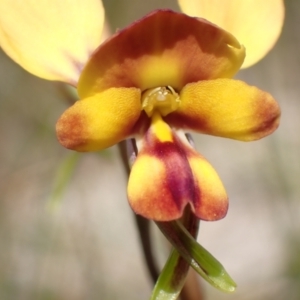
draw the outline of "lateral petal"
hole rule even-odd
[[[57,122],[56,128],[58,140],[64,147],[78,151],[97,151],[111,146],[117,143],[133,134],[133,129],[135,124],[139,118],[141,113],[141,108],[140,99],[141,93],[139,89],[133,88],[112,88],[90,97],[77,101],[74,105],[67,109]]]
[[[231,77],[239,70],[245,55],[244,49],[234,37],[227,32],[203,19],[189,17],[185,15],[168,10],[158,10],[150,14],[126,28],[118,32],[110,39],[96,50],[85,67],[80,78],[78,88],[81,97],[85,97],[113,86],[118,87],[137,87],[143,90],[160,86],[171,86],[179,91],[186,83],[221,77]]]
[[[221,0],[178,0],[182,11],[191,16],[197,16],[202,17],[212,22],[231,33],[246,47],[247,54],[242,68],[246,68],[254,64],[264,57],[273,47],[280,35],[284,19],[284,1],[282,0]]]
[[[50,80],[57,80],[67,82],[71,84],[76,85],[81,70],[91,53],[100,44],[104,19],[104,11],[100,0],[26,0],[22,1],[16,0],[0,0],[0,44],[4,51],[16,62],[29,72],[37,76]]]
[[[279,126],[280,108],[276,102],[270,94],[247,84],[241,81],[229,79],[217,79],[209,81],[203,81],[186,85],[180,93],[181,105],[179,109],[165,117],[168,123],[176,127],[188,130],[193,130],[201,133],[245,141],[250,141],[259,139],[272,133]]]
[[[131,171],[128,184],[128,197],[130,205],[135,212],[146,218],[158,221],[168,221],[177,219],[181,217],[185,206],[189,203],[196,216],[204,220],[217,220],[223,218],[226,214],[228,206],[228,201],[224,187],[217,174],[207,161],[186,143],[181,141],[179,137],[171,130],[169,126],[160,119],[156,119],[152,123],[150,128],[143,138],[139,153]]]

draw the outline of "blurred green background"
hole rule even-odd
[[[56,140],[55,125],[57,119],[68,105],[65,100],[60,85],[42,80],[25,72],[1,51],[0,56],[0,162],[0,300],[65,300],[99,299],[103,300],[126,299],[137,300],[148,299],[152,286],[140,250],[134,219],[126,199],[126,177],[116,147],[99,154],[84,154],[79,156],[79,160],[60,204],[54,209],[49,209],[49,202],[59,167],[71,155],[71,151],[62,148]],[[224,220],[213,223],[202,223],[198,241],[221,261],[238,285],[237,293],[224,294],[203,283],[207,299],[272,300],[300,300],[300,141],[300,32],[300,2],[296,0],[286,1],[286,20],[280,39],[270,54],[254,67],[240,72],[238,77],[271,93],[280,103],[282,110],[281,126],[272,136],[256,142],[246,143],[206,136],[194,135],[197,148],[213,165],[220,174],[230,198],[230,211]],[[164,1],[163,7],[159,1],[117,0],[105,0],[104,4],[111,29],[122,28],[153,9],[166,7],[178,10],[176,1]],[[157,233],[158,257],[162,263],[167,254],[163,240]]]

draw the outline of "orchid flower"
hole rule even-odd
[[[57,124],[57,138],[64,147],[78,151],[96,151],[112,146],[125,139],[135,138],[138,154],[130,175],[128,186],[129,203],[135,212],[147,218],[159,221],[168,221],[180,218],[185,207],[189,202],[195,215],[202,220],[218,220],[226,215],[228,204],[226,192],[216,172],[204,157],[197,153],[188,141],[185,133],[191,131],[246,141],[260,139],[277,129],[280,112],[278,106],[270,94],[232,79],[243,63],[245,56],[245,50],[233,35],[205,20],[166,10],[157,10],[115,34],[95,50],[101,39],[104,18],[103,7],[98,0],[77,0],[75,6],[74,1],[43,0],[39,1],[29,0],[25,2],[2,0],[0,4],[0,44],[9,56],[31,73],[46,79],[63,81],[77,86],[80,100],[64,112]],[[22,27],[17,21],[22,17]]]
[[[167,10],[157,10],[119,31],[100,45],[105,13],[99,0],[28,0],[24,1],[0,0],[0,45],[11,58],[32,74],[50,80],[58,80],[76,86],[80,99],[63,113],[56,126],[58,140],[66,148],[81,152],[102,150],[127,139],[134,139],[137,156],[133,162],[128,184],[128,200],[134,212],[160,224],[179,219],[188,205],[197,219],[212,221],[222,219],[227,214],[228,200],[225,189],[217,173],[207,160],[194,149],[187,135],[188,131],[245,141],[253,141],[269,135],[278,127],[280,114],[279,106],[270,94],[240,81],[232,79],[241,67],[245,58],[245,49],[232,34],[206,20]]]
[[[184,134],[187,130],[246,141],[262,138],[272,132],[278,127],[279,109],[271,95],[242,82],[230,79],[240,68],[245,56],[245,50],[231,34],[204,20],[190,17],[170,11],[161,10],[154,12],[117,33],[97,49],[89,59],[81,73],[77,88],[81,99],[66,111],[57,122],[58,140],[67,148],[79,151],[95,151],[109,147],[125,139],[135,137],[139,155],[132,167],[128,185],[128,199],[133,210],[144,217],[158,221],[168,221],[180,218],[185,207],[189,203],[197,217],[204,220],[216,220],[224,217],[227,211],[228,203],[225,190],[217,174],[208,162],[192,148]]]

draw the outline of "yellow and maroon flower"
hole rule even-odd
[[[191,131],[246,141],[259,139],[273,132],[278,126],[280,111],[278,106],[270,94],[236,80],[231,79],[240,68],[244,60],[245,50],[231,34],[203,19],[194,18],[167,10],[158,10],[118,32],[103,44],[93,53],[81,73],[78,84],[79,100],[62,115],[57,124],[57,136],[63,146],[78,151],[95,151],[109,147],[127,138],[135,138],[138,155],[133,165],[128,184],[128,196],[130,204],[135,212],[147,218],[159,221],[167,221],[177,219],[181,216],[186,205],[190,204],[195,215],[202,220],[217,220],[225,216],[228,208],[228,199],[222,183],[212,167],[188,142],[185,132]]]

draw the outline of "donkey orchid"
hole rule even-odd
[[[100,42],[103,22],[103,10],[99,1],[73,1],[43,0],[27,0],[26,10],[21,12],[15,7],[21,3],[17,1],[1,0],[0,5],[0,42],[5,52],[24,68],[36,75],[51,80],[60,80],[77,86],[80,100],[66,110],[57,122],[57,137],[64,147],[78,151],[97,151],[111,146],[125,139],[135,138],[138,155],[132,167],[128,185],[128,199],[133,210],[146,218],[158,221],[168,221],[180,218],[186,205],[190,203],[193,213],[201,220],[217,220],[225,216],[228,208],[228,199],[222,183],[213,167],[190,144],[185,134],[189,131],[246,141],[257,140],[273,132],[278,127],[280,112],[279,107],[270,94],[232,79],[243,63],[245,56],[245,50],[233,35],[203,19],[195,18],[168,10],[158,10],[118,32],[92,52]],[[26,29],[14,21],[17,14],[22,14],[26,20]],[[48,32],[44,34],[41,27],[35,28],[39,21],[46,25]],[[37,36],[30,37],[30,30],[36,30]],[[34,13],[29,15],[31,8]]]

